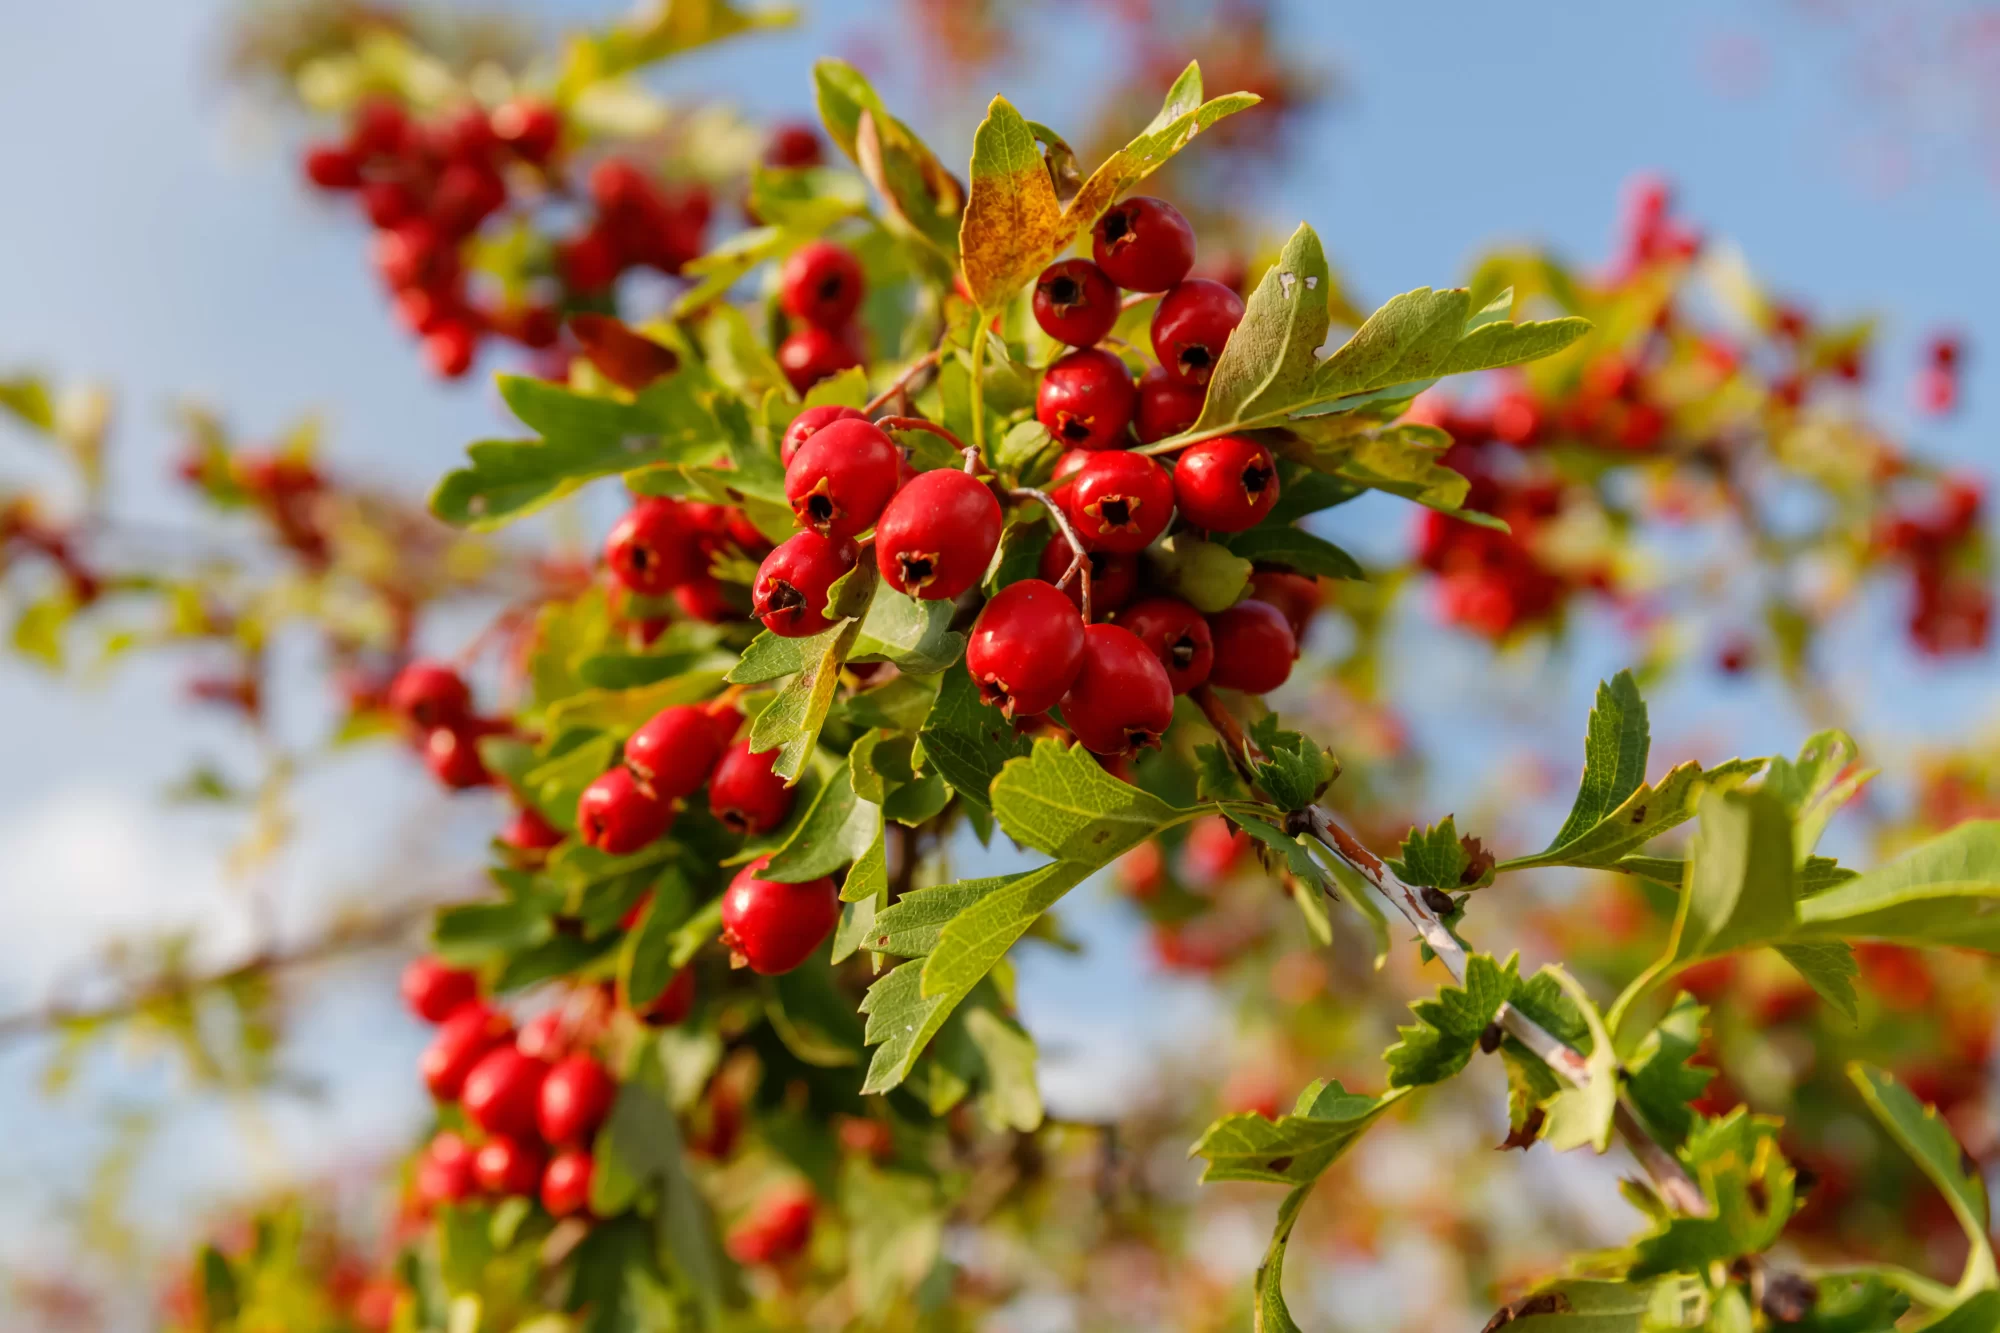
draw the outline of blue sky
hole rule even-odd
[[[1603,253],[1625,179],[1647,168],[1673,177],[1688,216],[1741,247],[1765,280],[1834,312],[1879,311],[1887,323],[1881,410],[1906,422],[1905,381],[1923,334],[1945,322],[1968,331],[1974,349],[1963,416],[1917,432],[1926,447],[1991,474],[1999,389],[2000,280],[1993,247],[2000,196],[1974,145],[1953,136],[1962,91],[1940,75],[1891,103],[1861,95],[1855,73],[1884,38],[1862,20],[1814,17],[1829,5],[1692,0],[1672,5],[1297,2],[1278,6],[1284,43],[1337,75],[1346,94],[1302,130],[1294,169],[1262,201],[1274,230],[1311,220],[1364,300],[1452,280],[1494,238],[1540,239],[1582,259]],[[211,0],[73,0],[9,13],[0,98],[11,190],[0,210],[0,371],[27,366],[112,382],[123,394],[115,506],[163,522],[195,521],[162,483],[175,444],[165,407],[185,393],[213,400],[253,436],[311,409],[326,412],[331,466],[415,492],[502,420],[490,388],[433,384],[366,272],[361,228],[298,189],[292,154],[298,127],[255,123],[217,89],[213,73],[226,7]],[[196,922],[219,957],[233,945],[243,890],[221,871],[227,826],[159,810],[154,795],[198,752],[243,761],[243,738],[181,706],[172,670],[134,670],[82,689],[0,661],[0,708],[14,761],[0,767],[0,1007],[28,1004],[112,934]],[[395,1145],[422,1113],[409,1067],[422,1035],[395,1015],[382,966],[342,969],[307,1004],[301,1067],[333,1076],[342,1090],[329,1105],[286,1109],[267,1149],[207,1103],[172,1118],[139,1181],[150,1214],[164,1218],[217,1181],[240,1183]],[[1562,651],[1503,662],[1458,642],[1428,655],[1403,690],[1433,701],[1420,733],[1437,749],[1528,739],[1567,761],[1595,679],[1625,663],[1618,639],[1589,625]],[[304,840],[270,874],[299,931],[397,865],[409,829],[433,823],[444,803],[394,756],[348,759],[307,787]],[[64,1102],[49,1104],[21,1091],[47,1047],[0,1048],[0,1123],[45,1136],[49,1156],[0,1168],[0,1262],[42,1252],[15,1221],[60,1206],[103,1138],[89,1126],[105,1109],[173,1093],[172,1081],[145,1063],[98,1066]],[[660,83],[670,95],[735,97],[756,115],[807,112],[809,63],[820,53],[895,48],[897,7],[818,3],[801,27],[689,60]],[[1990,716],[1991,659],[1940,670],[1881,651],[1889,605],[1842,637],[1840,676],[1875,734],[1951,736]],[[1088,963],[1047,965],[1029,1017],[1047,1042],[1117,1043],[1138,1021],[1127,997],[1151,985],[1118,909],[1094,900],[1076,906],[1071,924],[1098,947]],[[1086,8],[1041,4],[1052,35],[998,71],[991,82],[1037,120],[1081,125],[1103,77],[1110,28]],[[1654,727],[1758,750],[1794,747],[1804,727],[1773,688],[1692,683],[1665,692]],[[963,160],[972,120],[892,64],[883,88],[948,160]],[[494,816],[463,801],[425,845],[438,856],[469,853]],[[29,445],[0,427],[0,478],[36,467]],[[613,7],[578,2],[520,9],[551,25]],[[1481,790],[1467,765],[1441,784],[1439,812]],[[1360,512],[1357,546],[1392,538],[1401,519]],[[1939,24],[1970,6],[1923,2],[1898,11]],[[1514,720],[1498,737],[1476,719],[1499,703]],[[324,720],[308,705],[287,720],[305,736]],[[1885,163],[1902,160],[1906,186],[1882,190]]]

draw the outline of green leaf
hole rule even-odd
[[[780,637],[767,630],[759,632],[745,649],[736,666],[725,677],[731,684],[753,684],[781,678],[803,671],[821,659],[840,631],[840,626],[833,626],[817,635],[798,637]]]
[[[670,869],[662,873],[661,882],[655,886],[655,898],[634,929],[628,933],[621,956],[619,974],[629,1005],[640,1010],[659,998],[680,969],[674,958],[678,932],[687,917],[685,906],[693,893],[678,870]],[[684,905],[679,912],[664,909],[676,901]]]
[[[1338,546],[1302,529],[1285,524],[1274,525],[1267,523],[1223,539],[1223,543],[1232,553],[1249,560],[1283,565],[1307,576],[1357,580],[1366,579],[1366,573],[1354,558]]]
[[[1384,1053],[1391,1088],[1423,1086],[1443,1081],[1462,1071],[1479,1045],[1482,1036],[1521,986],[1516,955],[1502,965],[1484,953],[1470,956],[1464,984],[1443,986],[1435,998],[1417,1001],[1411,1007],[1418,1023],[1399,1029],[1400,1041]]]
[[[240,1313],[240,1292],[236,1277],[226,1257],[212,1245],[202,1245],[200,1252],[200,1273],[204,1315],[215,1326],[234,1319]]]
[[[1293,1113],[1270,1119],[1256,1113],[1229,1114],[1210,1125],[1188,1155],[1206,1160],[1202,1182],[1250,1181],[1309,1186],[1389,1108],[1405,1095],[1405,1089],[1392,1089],[1377,1097],[1350,1093],[1336,1080],[1306,1088]]]
[[[865,945],[873,951],[900,957],[919,957],[929,954],[935,947],[945,925],[985,897],[1011,882],[1016,877],[1010,875],[957,881],[913,890],[879,913]]]
[[[1703,1093],[1713,1075],[1713,1070],[1689,1067],[1688,1062],[1700,1049],[1706,1010],[1692,997],[1683,993],[1653,1030],[1638,1044],[1627,1063],[1626,1090],[1649,1128],[1664,1146],[1677,1151],[1694,1124],[1694,1114],[1688,1104]]]
[[[969,1008],[963,1016],[967,1035],[983,1059],[982,1087],[976,1101],[988,1128],[997,1132],[1010,1129],[1029,1134],[1041,1127],[1044,1111],[1036,1081],[1037,1047],[1032,1037],[1018,1024],[989,1007]]]
[[[1251,725],[1250,734],[1266,758],[1253,765],[1254,780],[1280,807],[1288,811],[1302,810],[1314,803],[1339,772],[1339,764],[1312,739],[1300,733],[1281,728],[1275,714],[1267,714]]]
[[[923,1174],[879,1169],[862,1157],[849,1156],[844,1164],[839,1195],[848,1230],[848,1281],[853,1290],[855,1303],[871,1323],[885,1319],[899,1306],[913,1306],[913,1294],[939,1260],[945,1219],[935,1182]]]
[[[963,656],[966,636],[949,628],[956,607],[949,601],[915,599],[892,589],[886,584],[878,584],[849,660],[859,661],[884,660],[894,663],[901,670],[927,676],[944,670]]]
[[[1831,815],[1855,796],[1876,774],[1877,770],[1857,768],[1858,746],[1846,732],[1828,729],[1808,738],[1796,761],[1773,757],[1760,789],[1781,800],[1793,820],[1795,844],[1801,863],[1813,851]]]
[[[1169,92],[1161,110],[1147,129],[1098,167],[1065,208],[1036,142],[1035,129],[1003,98],[995,98],[974,137],[969,194],[960,228],[959,245],[966,280],[975,302],[984,310],[997,310],[1120,197],[1185,146],[1197,134],[1224,117],[1255,104],[1260,99],[1241,92],[1204,102],[1198,65],[1190,64]]]
[[[1570,813],[1550,845],[1551,851],[1573,841],[1603,821],[1643,785],[1650,745],[1648,711],[1631,672],[1625,669],[1608,682],[1600,683],[1586,731],[1584,772]]]
[[[1644,784],[1593,826],[1571,840],[1536,854],[1502,863],[1497,870],[1508,871],[1546,865],[1569,865],[1593,868],[1616,868],[1624,857],[1639,850],[1656,837],[1694,817],[1701,798],[1709,792],[1727,792],[1741,786],[1763,766],[1764,759],[1734,759],[1706,771],[1693,761],[1676,766],[1656,784]]]
[[[804,882],[832,874],[863,856],[880,836],[882,816],[880,807],[857,796],[845,767],[823,783],[813,804],[760,874],[765,879],[780,882]]]
[[[1320,240],[1309,226],[1300,225],[1250,297],[1245,314],[1213,372],[1203,413],[1191,431],[1150,448],[1159,453],[1199,439],[1282,424],[1294,416],[1348,410],[1376,392],[1409,396],[1438,376],[1519,363],[1557,352],[1589,329],[1587,321],[1573,318],[1538,324],[1470,323],[1470,291],[1419,289],[1394,298],[1370,317],[1345,344],[1322,362],[1315,354],[1328,333],[1330,276]]]
[[[877,835],[869,846],[855,862],[842,886],[841,897],[844,903],[859,903],[886,893],[888,882],[884,831],[878,829]]]
[[[1413,885],[1455,890],[1463,887],[1470,860],[1463,846],[1453,816],[1449,816],[1428,830],[1411,829],[1400,849],[1400,859],[1391,859],[1389,863],[1403,881]]]
[[[1690,846],[1689,871],[1668,954],[1669,963],[1676,965],[1774,942],[1789,934],[1795,919],[1791,820],[1781,802],[1761,791],[1711,792],[1700,799],[1700,823]]]
[[[1967,1235],[1971,1248],[1957,1292],[1963,1295],[2000,1286],[2000,1276],[1989,1238],[1990,1208],[1983,1174],[1933,1106],[1925,1105],[1884,1070],[1855,1061],[1848,1066],[1848,1074],[1878,1120],[1944,1196]]]
[[[1255,1274],[1253,1292],[1253,1333],[1302,1333],[1290,1314],[1282,1293],[1283,1266],[1290,1236],[1302,1207],[1312,1188],[1309,1184],[1295,1189],[1280,1203],[1272,1239],[1265,1256]]]
[[[753,754],[778,749],[772,770],[791,781],[799,779],[811,757],[836,693],[842,664],[859,633],[860,621],[848,618],[832,630],[819,658],[790,679],[753,723],[749,740]]]
[[[1544,1105],[1547,1118],[1544,1137],[1557,1152],[1588,1145],[1600,1154],[1608,1150],[1619,1093],[1616,1053],[1604,1022],[1583,988],[1563,970],[1552,965],[1541,970],[1554,979],[1569,996],[1588,1027],[1593,1041],[1586,1062],[1589,1082],[1584,1086],[1563,1088]]]
[[[977,687],[961,663],[944,672],[936,700],[920,731],[926,764],[934,767],[962,798],[983,810],[991,810],[989,789],[1007,761],[1029,753],[1030,741],[1017,733],[997,709],[981,701]]]
[[[1200,812],[1176,808],[1143,790],[1108,774],[1082,745],[1067,746],[1048,737],[1036,742],[1029,757],[1009,760],[992,785],[992,808],[1003,829],[1020,844],[1062,859],[1102,865],[1164,828]]]
[[[1714,1209],[1707,1217],[1675,1215],[1635,1245],[1630,1280],[1676,1273],[1705,1271],[1710,1265],[1761,1252],[1775,1242],[1795,1208],[1795,1173],[1778,1146],[1778,1121],[1739,1109],[1716,1121],[1697,1121],[1680,1155]]]
[[[1060,861],[1011,878],[945,924],[934,949],[923,961],[922,986],[925,996],[964,996],[992,969],[1038,918],[1098,867],[1087,863]]]
[[[859,167],[888,205],[893,224],[926,242],[947,260],[956,258],[960,215],[967,203],[954,177],[906,124],[889,114],[875,89],[855,66],[827,57],[814,66],[817,103],[830,137]]]
[[[2000,821],[1968,821],[1877,868],[1837,884],[1798,903],[1799,935],[1806,938],[1870,938],[1921,946],[2000,950]]]
[[[47,433],[53,433],[56,427],[56,416],[53,400],[45,383],[37,376],[23,375],[0,379],[0,409],[4,409],[32,428]]]
[[[1386,916],[1378,898],[1345,865],[1330,859],[1325,862],[1314,859],[1318,846],[1303,835],[1292,837],[1261,820],[1245,815],[1236,815],[1240,828],[1284,858],[1294,880],[1294,897],[1314,937],[1324,945],[1331,942],[1331,923],[1316,896],[1322,893],[1333,895],[1355,910],[1368,923],[1374,945],[1374,956],[1378,968],[1387,956],[1389,940]]]
[[[1982,1290],[1973,1294],[1941,1317],[1917,1326],[1921,1333],[1991,1333],[2000,1328],[2000,1291]]]
[[[603,31],[575,36],[569,43],[559,85],[562,101],[584,94],[587,89],[665,59],[748,31],[792,25],[798,14],[793,8],[745,9],[729,0],[669,0],[640,8],[629,17]]]
[[[1843,940],[1823,939],[1819,940],[1799,940],[1776,945],[1777,951],[1797,970],[1820,997],[1825,1000],[1851,1021],[1858,1021],[1858,997],[1853,983],[1859,969],[1852,947]]]
[[[842,1068],[860,1064],[863,1050],[863,1026],[836,985],[826,953],[817,951],[802,964],[770,980],[765,1014],[787,1049],[804,1063],[819,1068]]]
[[[1581,1280],[1560,1281],[1506,1307],[1513,1316],[1500,1326],[1508,1333],[1654,1333],[1659,1330],[1688,1327],[1688,1311],[1700,1309],[1706,1302],[1699,1278],[1692,1275],[1678,1274],[1642,1282]]]

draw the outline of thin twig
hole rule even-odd
[[[1071,547],[1072,557],[1070,565],[1058,580],[1056,586],[1061,589],[1073,577],[1080,579],[1080,601],[1083,620],[1087,626],[1092,621],[1091,578],[1089,563],[1085,549],[1069,519],[1058,504],[1046,493],[1038,489],[1027,487],[1016,487],[1007,491],[1011,499],[1028,498],[1040,502]]]
[[[938,363],[940,353],[939,349],[934,349],[916,360],[904,370],[880,393],[866,403],[862,409],[864,415],[871,415],[882,408],[892,399],[904,391],[919,374]]]
[[[1402,914],[1460,984],[1465,981],[1468,959],[1463,946],[1426,902],[1421,890],[1406,883],[1323,806],[1315,804],[1297,812],[1287,824],[1288,831],[1307,833],[1369,883]],[[1651,1178],[1658,1193],[1675,1211],[1694,1216],[1708,1216],[1711,1210],[1699,1188],[1672,1153],[1650,1135],[1620,1095],[1613,1126]],[[1585,1057],[1516,1009],[1503,1005],[1495,1019],[1504,1030],[1578,1089],[1587,1087],[1591,1077]],[[1190,693],[1220,737],[1238,771],[1248,777],[1258,753],[1236,719],[1209,687],[1203,686]]]
[[[897,415],[882,417],[874,423],[879,427],[889,430],[912,430],[923,431],[937,436],[949,442],[954,450],[964,456],[970,448],[955,433],[940,425],[922,417]]]

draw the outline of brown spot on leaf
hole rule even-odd
[[[1630,822],[1635,826],[1644,823],[1648,810],[1648,806],[1642,803],[1634,809]]]
[[[1516,1320],[1539,1315],[1566,1314],[1573,1313],[1573,1307],[1566,1295],[1560,1292],[1544,1292],[1517,1300],[1501,1308],[1482,1329],[1480,1333],[1493,1333]]]
[[[1467,858],[1467,864],[1459,879],[1460,886],[1468,887],[1480,883],[1492,872],[1496,863],[1495,858],[1478,837],[1467,835],[1460,838],[1460,846]]]
[[[1533,1145],[1538,1139],[1546,1120],[1545,1111],[1537,1107],[1530,1110],[1521,1124],[1513,1128],[1496,1150],[1505,1151],[1511,1149],[1525,1150]]]
[[[1281,1174],[1291,1166],[1294,1160],[1293,1156],[1283,1156],[1270,1160],[1266,1165],[1267,1169],[1273,1173]]]

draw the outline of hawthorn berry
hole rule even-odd
[[[990,487],[962,470],[947,468],[921,473],[898,492],[881,515],[874,544],[878,566],[885,581],[896,590],[924,600],[952,600],[979,583],[998,546],[1004,522],[1002,510]]]
[[[809,957],[834,929],[840,914],[839,896],[830,878],[824,877],[797,884],[762,879],[757,873],[771,858],[763,855],[739,871],[723,894],[721,913],[723,943],[759,975],[778,975],[792,970]]]
[[[680,800],[690,795],[701,786],[720,757],[725,741],[703,708],[693,705],[675,705],[662,710],[632,733],[624,747],[624,765],[662,800]]]
[[[541,1137],[552,1145],[588,1143],[609,1113],[618,1087],[603,1065],[588,1055],[578,1054],[563,1058],[552,1067],[540,1085],[537,1124]]]
[[[559,1005],[538,1014],[523,1023],[515,1039],[515,1048],[526,1055],[552,1062],[558,1060],[566,1053],[571,1039],[570,1026],[564,1007]]]
[[[813,385],[842,371],[863,365],[863,357],[856,347],[851,330],[831,330],[809,325],[784,339],[777,349],[776,360],[794,391],[802,394]]]
[[[989,600],[973,624],[965,655],[967,669],[986,703],[999,707],[1007,719],[1037,715],[1056,705],[1069,689],[1081,667],[1085,630],[1076,608],[1055,586],[1038,579],[1024,579],[1004,587]]]
[[[1081,668],[1061,702],[1062,719],[1067,727],[1088,750],[1103,756],[1126,756],[1148,746],[1157,746],[1172,719],[1174,694],[1166,670],[1150,648],[1126,627],[1101,623],[1087,626]]]
[[[523,806],[499,835],[499,841],[517,852],[531,855],[545,852],[560,844],[564,836],[563,831],[550,824],[537,810]]]
[[[1106,348],[1087,347],[1069,353],[1049,365],[1037,391],[1036,416],[1051,437],[1066,445],[1091,451],[1122,448],[1138,397],[1133,381],[1122,359]]]
[[[390,229],[416,216],[421,206],[416,193],[407,185],[401,181],[380,180],[368,182],[361,187],[361,201],[363,210],[370,222],[378,231]]]
[[[577,826],[583,843],[609,855],[620,856],[636,852],[665,834],[672,824],[677,810],[673,798],[647,790],[627,767],[611,768],[585,787],[578,801]]]
[[[594,1169],[594,1159],[589,1152],[571,1149],[558,1153],[550,1160],[541,1180],[540,1197],[543,1207],[553,1216],[559,1218],[587,1212]]]
[[[1123,290],[1142,292],[1164,292],[1184,279],[1194,264],[1195,231],[1178,209],[1155,197],[1137,196],[1123,200],[1105,212],[1093,228],[1093,256],[1098,266]]]
[[[1155,365],[1147,370],[1139,381],[1134,424],[1135,433],[1141,443],[1151,443],[1177,435],[1193,427],[1199,419],[1205,403],[1206,389],[1181,384],[1161,366]]]
[[[1197,527],[1224,533],[1240,532],[1258,524],[1274,507],[1281,491],[1275,463],[1267,447],[1240,436],[1225,435],[1196,443],[1179,454],[1174,473],[1175,503],[1184,521]]]
[[[1277,688],[1287,680],[1297,655],[1297,642],[1283,612],[1268,603],[1247,599],[1209,618],[1215,656],[1209,682],[1220,687],[1261,694]]]
[[[710,810],[731,831],[748,835],[766,833],[782,824],[793,806],[794,792],[772,768],[778,756],[775,749],[753,754],[748,737],[730,747],[711,773],[709,780]]]
[[[384,97],[372,97],[357,108],[350,132],[350,148],[363,161],[379,157],[392,157],[401,154],[409,143],[411,127],[406,112],[399,104]]]
[[[358,188],[362,182],[360,161],[352,151],[341,145],[323,144],[309,148],[304,159],[305,174],[315,187],[328,191],[344,191]]]
[[[420,1058],[420,1071],[432,1095],[440,1101],[448,1102],[458,1100],[469,1072],[486,1053],[512,1036],[513,1026],[507,1015],[475,1001],[461,1006],[443,1022]]]
[[[799,526],[831,538],[852,538],[874,525],[897,490],[902,459],[900,451],[883,430],[863,419],[841,419],[825,425],[804,440],[786,467],[785,492]]]
[[[1174,694],[1182,694],[1204,683],[1210,676],[1214,655],[1210,629],[1200,612],[1180,598],[1157,596],[1140,600],[1118,613],[1117,623],[1133,632],[1162,663]]]
[[[473,1175],[480,1187],[489,1194],[499,1196],[534,1195],[539,1188],[545,1167],[545,1155],[542,1149],[530,1141],[504,1135],[491,1138],[479,1147],[473,1159]]]
[[[509,101],[493,111],[490,121],[494,137],[525,161],[540,165],[553,155],[561,136],[562,122],[556,110],[547,103],[533,98],[520,97]]]
[[[811,1238],[816,1212],[816,1201],[810,1190],[803,1187],[786,1187],[767,1193],[745,1219],[732,1228],[726,1240],[726,1250],[740,1264],[772,1264],[792,1257],[804,1251]]]
[[[1071,522],[1083,542],[1092,549],[1134,554],[1150,545],[1166,528],[1173,515],[1174,483],[1165,469],[1155,460],[1142,454],[1120,451],[1099,452],[1083,465],[1064,499]]]
[[[475,1192],[474,1151],[461,1135],[451,1131],[443,1131],[435,1136],[426,1147],[417,1165],[413,1183],[415,1196],[420,1204],[427,1208],[462,1202]]]
[[[668,496],[640,498],[612,528],[605,541],[604,559],[616,580],[629,591],[644,596],[660,596],[706,569],[690,528],[682,516],[680,503]]]
[[[692,968],[684,966],[653,1001],[635,1011],[642,1022],[656,1026],[669,1026],[682,1022],[692,1011],[695,998],[695,975]]]
[[[407,665],[391,681],[386,697],[388,708],[409,726],[421,731],[461,725],[471,717],[471,693],[462,676],[449,664],[422,658]]]
[[[1124,607],[1136,593],[1139,581],[1139,559],[1135,553],[1089,550],[1084,554],[1091,578],[1092,610],[1094,615],[1107,616]],[[1074,605],[1081,609],[1081,578],[1074,579],[1065,585],[1059,583],[1073,561],[1073,551],[1067,538],[1057,531],[1044,549],[1038,570],[1041,579],[1059,588]]]
[[[423,351],[433,373],[441,379],[458,379],[471,369],[477,349],[478,334],[476,329],[464,318],[445,318],[423,338]]]
[[[577,292],[597,292],[609,287],[617,278],[623,267],[623,262],[608,231],[598,224],[593,225],[558,245],[556,256],[557,269],[566,286]]]
[[[1085,259],[1070,259],[1051,264],[1038,278],[1032,300],[1033,313],[1043,332],[1057,341],[1078,348],[1093,346],[1113,330],[1122,308],[1117,287],[1098,265]]]
[[[865,290],[863,273],[856,255],[838,243],[822,239],[805,244],[791,254],[780,269],[780,301],[786,311],[810,325],[825,329],[838,329],[847,324],[857,310]]]
[[[546,1061],[524,1054],[512,1045],[503,1045],[485,1052],[466,1075],[459,1100],[469,1120],[489,1135],[531,1138],[536,1132],[540,1088],[550,1069]]]
[[[1253,573],[1250,584],[1250,597],[1277,607],[1284,615],[1293,632],[1296,642],[1303,643],[1310,622],[1322,605],[1323,597],[1319,580],[1287,570],[1277,569],[1258,569]]]
[[[830,405],[818,405],[804,408],[785,430],[781,438],[780,459],[787,468],[800,447],[815,433],[834,422],[842,420],[866,420],[865,414],[851,407]]]
[[[763,161],[768,166],[784,168],[800,168],[818,166],[822,161],[822,149],[819,134],[812,126],[803,122],[793,121],[774,126],[766,146]]]
[[[1244,302],[1235,291],[1213,280],[1194,279],[1179,283],[1162,298],[1151,324],[1151,342],[1162,369],[1172,380],[1190,387],[1206,386],[1230,336],[1245,314]]]
[[[477,749],[478,728],[471,722],[459,726],[433,728],[424,737],[424,756],[427,767],[440,783],[451,790],[465,790],[489,785],[493,779]]]
[[[478,999],[478,981],[473,972],[452,968],[433,956],[423,956],[411,961],[400,976],[400,992],[408,1008],[419,1018],[433,1024],[442,1023],[463,1006]]]
[[[809,531],[794,535],[772,551],[761,563],[752,588],[753,612],[772,633],[784,637],[807,637],[829,628],[832,623],[827,616],[829,590],[834,583],[852,568],[858,554],[852,544]]]
[[[399,289],[449,277],[456,264],[448,255],[436,227],[425,218],[412,218],[377,234],[371,244],[371,254],[378,272],[390,289]]]

